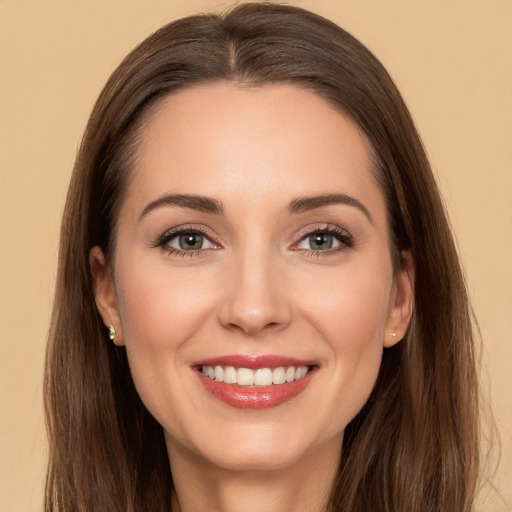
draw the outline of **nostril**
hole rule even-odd
[[[236,331],[240,331],[250,336],[256,336],[270,331],[274,332],[283,328],[287,325],[287,322],[279,322],[275,321],[269,322],[258,322],[253,320],[252,322],[240,320],[234,322],[230,322],[224,326],[231,330]]]
[[[291,309],[287,297],[278,294],[270,285],[264,286],[261,282],[255,283],[253,279],[247,279],[238,286],[233,287],[218,304],[218,320],[224,328],[235,331],[239,330],[248,335],[255,336],[262,332],[275,331],[289,324],[291,315]]]

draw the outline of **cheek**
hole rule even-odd
[[[148,407],[157,402],[159,393],[178,389],[178,376],[188,369],[186,358],[187,342],[197,332],[198,326],[204,324],[211,308],[212,298],[209,292],[209,277],[200,275],[196,272],[185,273],[170,269],[164,264],[150,265],[147,261],[144,265],[121,262],[119,276],[130,276],[125,279],[121,277],[116,283],[119,309],[122,323],[123,336],[131,371],[137,390]],[[200,282],[204,283],[199,291],[198,286]],[[130,268],[130,272],[122,272],[126,268]]]
[[[373,271],[358,271],[352,267],[350,272],[340,271],[325,282],[322,292],[303,302],[303,310],[309,323],[320,336],[326,355],[324,364],[336,393],[330,395],[330,400],[319,406],[325,408],[325,415],[334,410],[338,415],[336,423],[344,427],[359,411],[367,400],[373,388],[379,371],[383,350],[383,341],[389,305],[389,296],[392,282],[391,271],[384,267],[375,266]]]
[[[119,307],[122,319],[125,342],[127,346],[142,344],[149,348],[158,348],[161,344],[170,345],[178,345],[190,335],[197,324],[203,317],[210,301],[207,275],[202,277],[193,272],[179,272],[159,264],[152,268],[148,265],[130,266],[129,279],[119,281],[117,288]],[[199,282],[204,283],[200,290],[197,286]]]
[[[303,297],[303,310],[311,323],[315,325],[335,351],[343,348],[356,351],[364,350],[367,345],[378,343],[382,346],[386,321],[388,315],[392,276],[391,265],[384,262],[371,265],[355,265],[333,271],[326,274],[324,279],[317,279],[316,285],[304,278],[302,288],[297,294]],[[307,290],[316,290],[316,294],[307,293]]]

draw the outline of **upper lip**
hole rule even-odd
[[[289,357],[274,355],[228,355],[204,359],[193,364],[194,367],[211,366],[232,366],[238,368],[246,368],[255,370],[261,368],[295,367],[310,366],[316,365],[315,361],[307,360],[302,360]]]

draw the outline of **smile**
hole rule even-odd
[[[262,387],[289,383],[303,379],[307,374],[309,370],[309,366],[304,366],[296,367],[292,366],[286,367],[271,368],[267,367],[254,370],[247,368],[236,368],[232,366],[223,367],[218,365],[214,366],[203,365],[201,371],[202,375],[218,382],[223,382],[229,384],[235,384],[239,386],[258,386]]]
[[[241,356],[237,355],[211,359],[200,362],[194,365],[197,374],[205,389],[215,398],[234,408],[241,409],[264,409],[278,406],[293,399],[306,389],[319,367],[316,363],[277,356]]]

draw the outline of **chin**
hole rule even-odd
[[[302,462],[307,461],[311,455],[315,455],[324,448],[341,453],[342,434],[330,440],[326,440],[322,443],[312,442],[311,437],[307,432],[298,432],[296,427],[292,430],[272,425],[239,425],[232,428],[225,428],[222,435],[215,435],[213,439],[209,437],[203,437],[195,443],[190,444],[190,439],[185,448],[188,452],[221,470],[239,472],[274,472],[297,466]],[[171,451],[175,447],[176,439],[167,438],[168,447]]]

